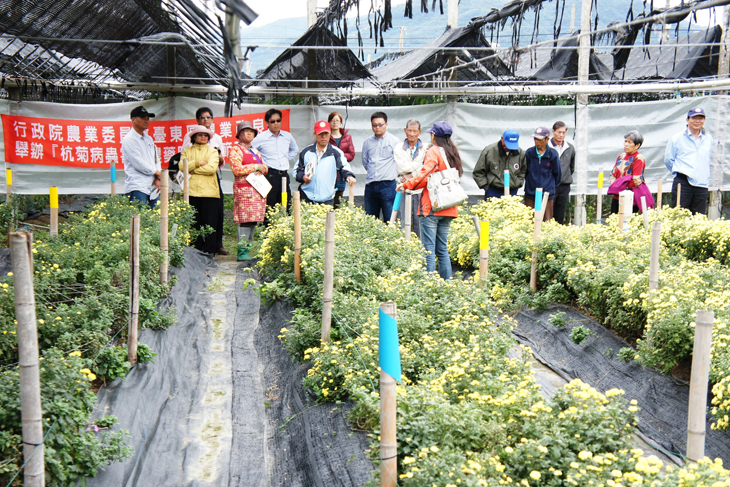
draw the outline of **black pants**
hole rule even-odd
[[[671,195],[671,208],[676,207],[677,201],[677,185],[681,184],[680,206],[689,210],[694,214],[706,214],[707,210],[709,193],[708,188],[697,187],[690,184],[686,175],[678,173],[673,181]]]
[[[564,224],[565,216],[570,196],[570,190],[571,184],[560,184],[556,191],[556,196],[554,202],[554,210],[553,214],[556,221],[561,224]]]
[[[189,196],[190,203],[196,211],[194,227],[197,231],[206,226],[209,226],[215,230],[218,227],[219,215],[218,211],[220,198],[201,197]],[[195,248],[201,251],[214,254],[220,249],[215,232],[202,236],[198,236],[194,244]]]
[[[619,212],[619,199],[617,198],[612,198],[611,201],[611,214],[618,214]],[[634,204],[633,207],[633,214],[640,214],[642,213],[638,206]]]
[[[266,177],[272,187],[267,196],[267,208],[273,207],[277,204],[282,203],[282,178],[286,177],[287,208],[291,208],[291,200],[290,179],[288,171],[280,170],[269,168]],[[267,219],[265,223],[269,222]]]

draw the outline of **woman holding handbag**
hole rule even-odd
[[[261,195],[245,178],[251,174],[257,172],[264,175],[268,172],[268,168],[261,153],[250,145],[258,133],[250,121],[240,121],[237,127],[237,142],[229,149],[229,163],[234,176],[233,192],[234,196],[234,221],[238,226],[238,237],[239,241],[238,260],[250,260],[249,247],[253,240],[256,223],[264,221],[266,208],[266,197]]]
[[[439,265],[439,275],[444,279],[449,279],[452,273],[451,264],[448,252],[447,243],[448,233],[452,220],[458,216],[458,205],[438,211],[435,210],[428,187],[428,178],[434,174],[454,167],[458,172],[460,178],[463,174],[463,168],[458,149],[451,139],[453,131],[448,122],[440,121],[425,132],[431,133],[431,145],[425,154],[423,166],[416,176],[398,185],[397,191],[424,189],[418,208],[419,221],[421,226],[421,237],[426,253],[426,268],[428,272],[436,271],[435,258],[438,257]]]

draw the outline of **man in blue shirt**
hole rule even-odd
[[[379,218],[382,210],[383,221],[387,223],[390,218],[395,197],[397,171],[394,153],[395,148],[402,143],[400,139],[387,132],[387,115],[382,112],[376,112],[371,115],[371,124],[374,134],[365,140],[362,151],[362,164],[367,173],[364,197],[365,210],[367,214]]]
[[[282,118],[282,111],[272,108],[265,113],[265,120],[269,129],[259,133],[253,141],[252,146],[261,152],[269,169],[266,177],[272,187],[267,196],[267,208],[282,203],[282,178],[286,178],[287,205],[291,205],[291,195],[289,175],[290,160],[297,156],[299,149],[291,133],[281,130]]]
[[[712,158],[712,136],[703,129],[706,117],[703,108],[696,107],[689,110],[687,117],[687,125],[685,130],[674,135],[670,140],[665,151],[665,165],[674,177],[672,186],[671,207],[676,207],[677,201],[677,186],[681,184],[680,206],[696,213],[706,214],[708,193],[710,178],[710,166]]]
[[[340,149],[330,143],[331,128],[329,123],[325,121],[320,121],[315,124],[314,132],[316,143],[306,147],[300,154],[295,176],[296,180],[302,184],[300,188],[303,201],[313,203],[333,205],[335,192],[334,186],[338,173],[351,185],[355,185],[356,179],[344,154]]]

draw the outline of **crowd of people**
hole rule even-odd
[[[236,141],[227,153],[221,137],[212,131],[213,113],[208,107],[196,111],[198,126],[187,135],[181,156],[189,160],[190,202],[196,209],[196,228],[211,227],[214,232],[199,236],[194,246],[205,253],[228,255],[223,246],[223,195],[220,183],[220,170],[228,162],[234,177],[234,221],[238,226],[239,242],[251,244],[256,223],[265,222],[266,208],[282,203],[284,190],[291,202],[290,176],[296,178],[303,202],[338,206],[348,184],[353,186],[357,180],[350,166],[357,152],[341,114],[336,111],[314,125],[313,134],[315,142],[300,151],[293,135],[281,129],[283,117],[281,110],[273,108],[264,113],[267,130],[260,132],[245,120],[237,125]],[[413,228],[425,246],[427,270],[435,271],[438,257],[440,276],[447,280],[452,274],[446,244],[450,223],[458,214],[458,207],[435,210],[428,191],[428,177],[435,173],[454,167],[462,176],[463,166],[458,149],[452,140],[453,128],[446,122],[438,122],[426,131],[431,136],[429,145],[421,141],[422,129],[419,120],[407,120],[404,130],[405,140],[388,132],[388,115],[378,110],[370,116],[373,134],[364,141],[361,152],[362,165],[366,172],[364,206],[366,213],[389,222],[397,191],[410,190],[413,196]],[[480,154],[473,171],[474,180],[486,199],[514,195],[524,186],[524,204],[534,208],[540,190],[549,197],[542,213],[545,221],[553,219],[564,225],[576,157],[576,147],[566,140],[568,126],[557,120],[551,127],[539,126],[532,133],[533,145],[525,151],[519,147],[520,134],[514,129],[505,130],[499,140],[485,147]],[[666,147],[664,165],[673,174],[672,206],[676,206],[678,189],[681,184],[679,205],[695,213],[706,213],[712,151],[712,136],[704,130],[705,111],[696,106],[688,111],[685,129],[673,136]],[[153,114],[140,105],[131,111],[132,129],[122,141],[127,197],[154,207],[159,193],[161,167],[151,137],[145,133]],[[618,191],[633,190],[636,199],[648,195],[648,207],[654,206],[643,175],[647,163],[639,151],[644,139],[640,132],[633,130],[624,135],[624,150],[617,158],[610,174],[613,213],[619,212]],[[255,175],[266,179],[271,187],[264,197],[252,182]],[[635,211],[641,211],[640,205],[634,203]],[[293,171],[289,162],[296,159]]]

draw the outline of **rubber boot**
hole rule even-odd
[[[249,261],[253,259],[249,253],[249,248],[250,246],[248,241],[242,241],[238,248],[237,261]]]

